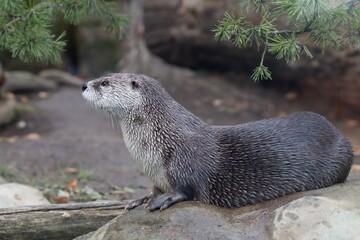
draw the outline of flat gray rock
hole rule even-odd
[[[306,196],[288,204],[275,210],[275,215],[273,220],[272,239],[296,239],[300,236],[304,239],[339,239],[357,239],[360,235],[360,204],[359,191],[358,194],[358,198],[351,200],[351,196],[347,195],[343,199],[337,200],[328,197]]]
[[[4,86],[4,89],[11,92],[20,92],[43,91],[49,91],[54,90],[58,87],[57,86],[56,82],[48,80],[48,79],[38,76],[29,72],[21,71],[8,71],[10,72],[5,72],[6,82]]]
[[[79,87],[84,83],[81,79],[66,72],[60,70],[54,69],[48,69],[41,71],[39,74],[40,77],[56,82],[59,85],[66,85],[70,86]]]
[[[3,184],[7,182],[4,178],[0,176],[0,184]]]
[[[340,184],[331,187],[313,191],[294,194],[285,197],[246,207],[230,209],[225,209],[196,202],[185,202],[177,204],[167,210],[150,213],[142,207],[129,211],[111,221],[96,231],[75,239],[78,240],[91,240],[100,239],[104,240],[117,239],[224,239],[297,239],[340,239],[356,239],[360,234],[360,181]]]
[[[0,208],[3,208],[20,206],[39,205],[50,204],[49,202],[38,189],[28,186],[16,183],[5,183],[0,185]]]

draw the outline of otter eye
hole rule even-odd
[[[139,86],[138,82],[134,80],[133,81],[132,79],[131,84],[133,88],[138,88]]]
[[[104,80],[99,84],[103,87],[108,86],[109,85],[109,81],[108,80]]]

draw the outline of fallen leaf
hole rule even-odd
[[[221,105],[222,105],[223,101],[220,99],[215,99],[210,103],[214,106],[217,107]]]
[[[353,147],[353,151],[355,156],[360,156],[360,145],[355,146]]]
[[[23,137],[25,140],[39,140],[41,138],[39,134],[37,133],[30,133],[26,135]]]
[[[125,187],[113,186],[114,191],[113,189],[112,192],[114,194],[121,194],[134,193],[137,191],[133,188],[129,187]]]
[[[57,196],[56,195],[53,199],[54,202],[59,203],[68,203],[70,199],[70,194],[68,192],[61,190],[59,190]]]
[[[352,171],[360,171],[360,165],[356,164],[353,164],[355,165],[352,165],[351,170]]]
[[[280,111],[278,114],[279,117],[282,117],[287,115],[288,113],[285,111]]]
[[[66,168],[67,173],[69,173],[73,174],[78,173],[78,169],[73,167],[70,167]]]
[[[48,97],[49,95],[49,93],[48,92],[44,92],[42,91],[38,93],[38,97],[43,99]]]
[[[53,201],[57,203],[68,203],[70,198],[68,197],[70,196],[57,196],[53,198]]]
[[[298,99],[298,93],[293,91],[289,91],[291,92],[287,92],[284,97],[285,97],[285,100],[290,101],[294,101]]]
[[[346,126],[351,128],[360,126],[360,121],[356,119],[348,119],[345,124],[346,124]]]
[[[66,184],[65,189],[69,190],[70,191],[76,192],[78,187],[78,180],[79,179],[75,178],[73,179]]]

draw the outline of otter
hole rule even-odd
[[[143,204],[151,211],[165,209],[179,201],[196,200],[205,203],[230,208],[256,203],[297,192],[322,188],[345,181],[352,165],[353,154],[351,144],[324,116],[309,112],[300,112],[285,116],[230,126],[216,126],[208,125],[175,101],[155,79],[143,75],[123,73],[113,73],[85,83],[82,88],[82,95],[91,105],[108,113],[120,125],[126,146],[142,172],[150,178],[154,187],[151,193],[126,205],[125,209],[131,209]]]

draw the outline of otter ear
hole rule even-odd
[[[134,88],[138,88],[139,87],[139,83],[135,80],[132,80],[131,82],[131,86]]]

